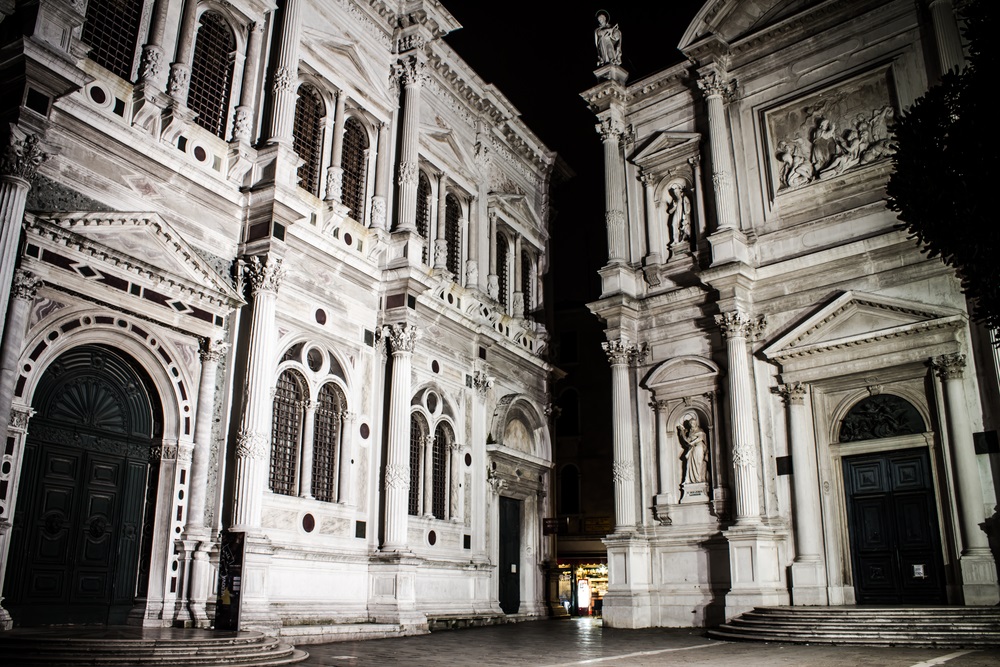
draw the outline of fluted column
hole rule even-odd
[[[947,430],[955,466],[956,477],[955,484],[957,490],[964,554],[972,550],[988,548],[987,534],[979,527],[985,519],[983,494],[974,446],[972,424],[968,409],[963,381],[963,375],[966,364],[965,354],[950,354],[934,358],[932,364],[943,386],[945,403],[947,411]]]
[[[13,288],[3,332],[3,337],[0,343],[0,417],[0,443],[6,443],[15,383],[17,377],[18,363],[27,329],[31,306],[38,289],[43,282],[28,271],[17,269],[14,275],[12,285],[8,285],[8,289]]]
[[[615,500],[616,533],[634,529],[636,523],[635,474],[635,465],[633,453],[633,435],[632,404],[629,377],[629,365],[638,358],[639,350],[635,345],[622,338],[601,344],[610,362],[612,374],[613,424],[613,472]]]
[[[342,203],[343,183],[343,173],[342,160],[345,123],[346,91],[339,91],[336,96],[331,161],[327,174],[326,193],[326,200]],[[352,212],[356,217],[359,212]]]
[[[383,549],[402,551],[407,547],[408,496],[410,477],[409,465],[411,378],[412,355],[418,335],[418,329],[410,324],[402,323],[383,327],[383,334],[389,339],[393,358],[391,377],[388,447],[385,475],[385,529]]]
[[[624,263],[629,259],[625,209],[624,160],[620,144],[624,130],[623,121],[617,116],[609,116],[601,120],[597,128],[601,138],[604,150],[605,196],[605,218],[608,240],[609,264]]]
[[[397,62],[396,72],[403,86],[404,96],[398,179],[399,190],[398,213],[398,230],[416,231],[417,192],[419,163],[418,153],[420,108],[421,104],[421,90],[426,77],[425,69],[426,65],[415,56],[411,56]]]
[[[757,465],[757,441],[754,426],[753,380],[749,363],[748,338],[755,339],[762,335],[765,325],[763,316],[753,317],[739,310],[715,316],[726,339],[729,376],[729,396],[732,455],[734,473],[736,518],[739,524],[758,523],[760,518],[759,483]]]
[[[659,265],[663,259],[663,251],[664,243],[662,226],[657,219],[654,197],[654,190],[655,180],[648,172],[644,171],[640,174],[639,179],[643,187],[643,192],[648,245],[645,265]]]
[[[0,317],[6,313],[17,257],[17,248],[21,233],[27,195],[38,168],[49,156],[40,149],[37,135],[32,134],[24,135],[18,130],[12,127],[12,135],[0,161]],[[15,132],[23,136],[14,136]]]
[[[200,352],[201,370],[194,435],[194,446],[190,474],[189,497],[185,532],[190,533],[204,528],[204,521],[207,502],[206,491],[211,454],[211,446],[218,365],[229,349],[229,345],[221,340],[206,340]]]
[[[374,194],[372,198],[371,215],[371,228],[376,229],[387,229],[387,200],[389,167],[388,163],[390,134],[388,124],[381,121],[378,125],[378,140],[374,185]]]
[[[715,194],[718,228],[739,229],[739,221],[732,160],[730,153],[731,139],[724,107],[724,98],[732,95],[735,90],[735,82],[729,79],[725,71],[713,65],[701,70],[697,83],[705,95],[708,114],[709,133],[711,144],[712,177]]]
[[[185,0],[182,12],[181,20],[174,61],[171,65],[168,86],[168,92],[171,98],[180,105],[186,105],[188,94],[196,31],[198,0]]]
[[[254,104],[257,86],[258,68],[257,64],[260,58],[264,26],[263,22],[258,21],[250,24],[248,28],[248,43],[239,104],[235,110],[232,140],[238,142],[251,143],[253,139]]]
[[[439,176],[437,221],[433,265],[435,269],[447,269],[448,248],[447,233],[447,192],[448,178],[446,174],[440,172]]]
[[[778,385],[776,391],[782,398],[788,410],[789,438],[792,468],[792,483],[795,508],[793,519],[795,535],[796,561],[813,561],[821,559],[823,549],[818,475],[815,458],[815,449],[811,425],[805,403],[808,387],[799,382]]]
[[[344,504],[351,504],[351,471],[354,436],[356,429],[355,423],[358,416],[354,413],[346,412],[341,415],[342,421],[339,435],[340,439],[338,469],[337,502]]]
[[[935,36],[935,44],[941,72],[945,73],[954,69],[961,69],[965,63],[962,41],[956,18],[952,0],[929,0],[928,4]]]
[[[301,0],[285,0],[283,11],[282,32],[278,49],[278,59],[272,80],[273,104],[269,139],[271,143],[276,143],[291,147],[293,143],[293,135],[298,73],[299,47],[302,29],[301,22]]]
[[[233,530],[254,531],[260,528],[262,498],[268,486],[268,472],[271,438],[271,390],[274,386],[274,325],[278,290],[284,274],[280,259],[272,256],[252,256],[244,264],[244,274],[252,295],[252,313],[247,354],[245,383],[246,391],[236,449],[233,497]]]
[[[318,406],[317,401],[307,400],[303,406],[304,418],[302,437],[301,462],[299,473],[299,496],[305,498],[314,498],[312,485],[313,481],[315,427],[315,417]]]

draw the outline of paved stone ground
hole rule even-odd
[[[437,632],[423,636],[300,646],[310,653],[310,659],[298,664],[308,667],[386,667],[394,665],[421,667],[452,665],[475,667],[565,667],[591,665],[598,667],[657,667],[665,665],[728,667],[818,667],[850,665],[881,667],[1000,667],[1000,648],[971,650],[728,642],[709,639],[699,630],[656,629],[630,630],[603,628],[600,619],[578,618],[566,620],[538,621],[489,627]]]

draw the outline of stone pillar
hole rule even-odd
[[[260,57],[264,26],[263,22],[255,22],[248,25],[248,43],[239,104],[236,109],[234,118],[232,142],[252,143],[253,138],[254,104],[257,86],[258,64]]]
[[[399,191],[398,214],[398,229],[402,231],[416,231],[417,191],[419,167],[418,149],[421,90],[426,77],[424,62],[415,55],[400,60],[397,64],[396,72],[404,88],[404,102],[398,178]]]
[[[206,607],[211,587],[211,567],[209,555],[214,545],[210,529],[205,524],[208,476],[211,460],[211,444],[218,365],[230,347],[226,342],[206,340],[200,353],[201,369],[190,474],[187,520],[181,540],[187,553],[183,561],[188,565],[187,608],[191,623],[196,627],[208,628],[212,622],[207,613]]]
[[[318,405],[316,401],[307,400],[304,405],[304,420],[302,438],[301,463],[299,473],[299,496],[305,498],[313,498],[314,494],[312,493],[314,454],[315,420],[315,416]]]
[[[774,391],[781,396],[788,409],[789,440],[792,468],[792,486],[794,502],[793,521],[796,555],[791,567],[792,601],[794,605],[829,605],[826,575],[823,559],[823,537],[818,472],[812,426],[805,404],[807,385],[797,382],[777,386]]]
[[[292,147],[298,75],[299,47],[302,29],[301,22],[301,0],[285,0],[283,11],[282,31],[278,47],[278,58],[272,81],[273,98],[269,142]]]
[[[753,379],[747,345],[749,339],[755,339],[762,335],[766,324],[763,316],[753,317],[740,310],[715,316],[716,320],[726,338],[729,379],[729,393],[732,458],[734,469],[735,513],[738,524],[760,523],[759,483],[757,465],[757,442],[754,419]]]
[[[484,557],[486,548],[487,516],[487,486],[483,475],[476,474],[488,467],[484,446],[472,446],[471,450],[473,461],[472,487],[466,495],[466,502],[470,503],[471,527],[473,542],[474,556]],[[489,437],[489,420],[491,413],[487,408],[487,399],[496,379],[484,371],[476,370],[473,374],[473,386],[475,393],[472,403],[472,437],[474,443],[485,443]]]
[[[393,363],[391,377],[388,449],[385,471],[385,530],[382,551],[407,552],[408,495],[410,480],[409,456],[410,440],[410,416],[412,355],[419,332],[413,324],[401,323],[383,327],[383,334],[389,339],[393,357]]]
[[[346,91],[339,91],[336,96],[331,161],[327,174],[326,191],[325,200],[343,203],[342,195],[343,191],[343,175],[342,160],[345,123]],[[351,212],[356,216],[358,212]]]
[[[929,0],[928,4],[935,37],[935,44],[941,73],[943,74],[954,69],[961,69],[965,63],[962,41],[956,18],[952,0]]]
[[[236,450],[232,527],[233,531],[258,532],[261,524],[261,500],[268,486],[272,405],[271,393],[274,386],[274,361],[273,347],[276,334],[274,326],[278,288],[284,275],[280,259],[272,256],[252,256],[244,264],[244,275],[249,284],[252,296],[252,317],[250,327],[246,367],[245,394],[242,417]]]
[[[386,200],[388,188],[387,178],[389,173],[388,165],[390,136],[387,123],[379,122],[378,127],[376,165],[374,183],[374,194],[372,198],[371,213],[371,228],[376,229],[387,229],[387,204]]]
[[[975,452],[972,427],[963,380],[966,359],[964,354],[948,354],[933,358],[932,365],[943,385],[947,430],[954,467],[954,483],[958,507],[962,544],[960,563],[964,601],[966,605],[996,605],[1000,600],[996,569],[988,542],[988,536],[981,527],[985,520],[985,506],[978,463]]]
[[[9,411],[9,422],[5,420],[4,425],[6,434],[3,441],[4,445],[0,452],[0,481],[4,491],[0,498],[0,565],[0,591],[3,590],[5,575],[7,570],[12,522],[15,511],[17,486],[16,479],[20,473],[22,456],[27,433],[28,423],[34,412],[29,406],[18,406]],[[0,631],[10,630],[13,626],[13,620],[8,611],[0,606]],[[0,605],[4,598],[0,597]]]
[[[635,529],[636,519],[635,465],[633,451],[633,431],[632,404],[629,377],[629,367],[638,357],[640,350],[634,345],[623,338],[601,344],[610,361],[612,374],[613,414],[614,429],[613,436],[613,469],[616,525],[615,532],[630,532]]]
[[[609,264],[618,264],[628,261],[629,256],[625,209],[624,160],[620,143],[625,129],[619,113],[614,113],[602,119],[597,127],[604,149],[605,195],[605,217],[608,241]]]
[[[660,264],[663,259],[663,249],[664,245],[662,225],[657,220],[653,190],[655,183],[652,175],[644,171],[639,174],[639,179],[643,187],[643,192],[648,245],[647,253],[644,264],[648,266]]]
[[[190,78],[197,27],[197,16],[198,0],[184,0],[180,26],[175,53],[175,58],[170,68],[168,90],[170,97],[179,105],[186,106],[190,82]]]
[[[0,343],[0,416],[4,417],[0,422],[0,443],[6,443],[9,416],[12,404],[15,384],[18,373],[18,361],[21,354],[27,329],[31,306],[42,281],[28,271],[19,269],[14,272],[13,281],[6,286],[13,289],[3,330],[3,337]],[[0,520],[11,518],[10,514],[0,516]]]
[[[164,33],[169,0],[156,0],[151,10],[147,41],[143,46],[140,59],[138,78],[133,91],[133,124],[151,131],[159,132],[159,123],[162,112],[162,107],[166,106],[168,99],[164,95],[167,79],[167,69],[164,62],[165,54],[163,47]]]
[[[436,238],[434,243],[433,266],[436,269],[443,270],[447,268],[448,247],[447,234],[447,190],[448,178],[446,174],[439,173],[438,200]]]
[[[488,296],[495,301],[499,301],[499,280],[497,264],[498,217],[496,213],[491,211],[488,215],[489,225],[489,268],[487,288]]]
[[[463,517],[461,498],[461,445],[453,442],[449,445],[448,472],[448,477],[449,497],[446,506],[446,518],[454,522],[460,522]]]
[[[15,126],[11,126],[11,137],[0,162],[0,315],[4,315],[7,311],[12,281],[17,260],[17,248],[21,233],[27,194],[38,167],[50,157],[39,149],[37,135],[24,135]]]
[[[423,460],[422,479],[423,503],[422,514],[429,518],[433,518],[433,470],[434,448],[436,439],[434,434],[429,434],[421,441]]]
[[[339,435],[340,445],[338,449],[339,458],[338,467],[337,502],[350,505],[351,501],[352,457],[354,437],[356,430],[356,414],[344,412],[341,416],[342,421]]]
[[[522,238],[519,233],[515,238],[515,242],[513,250],[514,270],[513,282],[512,305],[511,312],[513,316],[520,318],[525,318],[525,303],[527,295],[522,292],[524,265],[523,267],[522,244]]]
[[[679,460],[676,433],[667,422],[667,418],[670,408],[670,402],[663,400],[656,400],[649,404],[654,409],[656,417],[657,449],[657,470],[658,494],[656,498],[657,512],[657,519],[662,523],[670,523],[667,506],[678,503],[678,493],[680,482],[678,471]]]

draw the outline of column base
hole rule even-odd
[[[649,577],[650,548],[647,540],[630,533],[609,535],[603,541],[607,549],[609,576],[608,592],[603,599],[602,613],[604,624],[609,627],[628,628],[644,628],[653,626],[652,600]]]
[[[989,549],[971,549],[961,555],[959,560],[962,583],[962,591],[964,604],[970,606],[991,606],[1000,603],[1000,588],[998,584],[996,564]]]
[[[266,536],[246,534],[245,538],[241,579],[239,622],[239,629],[259,631],[274,635],[282,625],[281,619],[273,610],[270,604],[268,589],[268,578],[273,552],[270,540]]]
[[[640,283],[643,279],[642,274],[623,262],[603,266],[599,271],[602,281],[602,298],[609,295],[619,293],[635,296],[640,293]]]
[[[712,250],[712,265],[716,266],[733,262],[750,263],[750,254],[746,236],[739,230],[732,228],[721,228],[708,237]]]
[[[369,615],[375,623],[398,624],[405,634],[420,634],[429,632],[426,614],[417,609],[415,595],[415,580],[419,559],[409,554],[399,553],[384,553],[376,555],[369,567],[371,585],[368,606]]]
[[[3,598],[0,596],[0,631],[5,631],[13,629],[13,620],[9,612],[2,606]]]
[[[726,598],[726,619],[729,620],[757,606],[788,605],[789,596],[783,568],[779,565],[785,561],[785,535],[770,527],[762,525],[733,526],[724,533],[729,545],[731,586]]]
[[[789,569],[789,574],[791,581],[791,601],[794,606],[826,606],[830,604],[826,582],[826,576],[825,565],[822,560],[806,560],[793,562]]]

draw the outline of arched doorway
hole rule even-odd
[[[46,369],[34,392],[32,406],[35,411],[24,451],[4,594],[15,625],[24,626],[75,623],[123,624],[138,597],[144,597],[148,579],[158,461],[153,448],[162,436],[162,407],[148,375],[128,356],[107,346],[84,345],[63,353]]]

